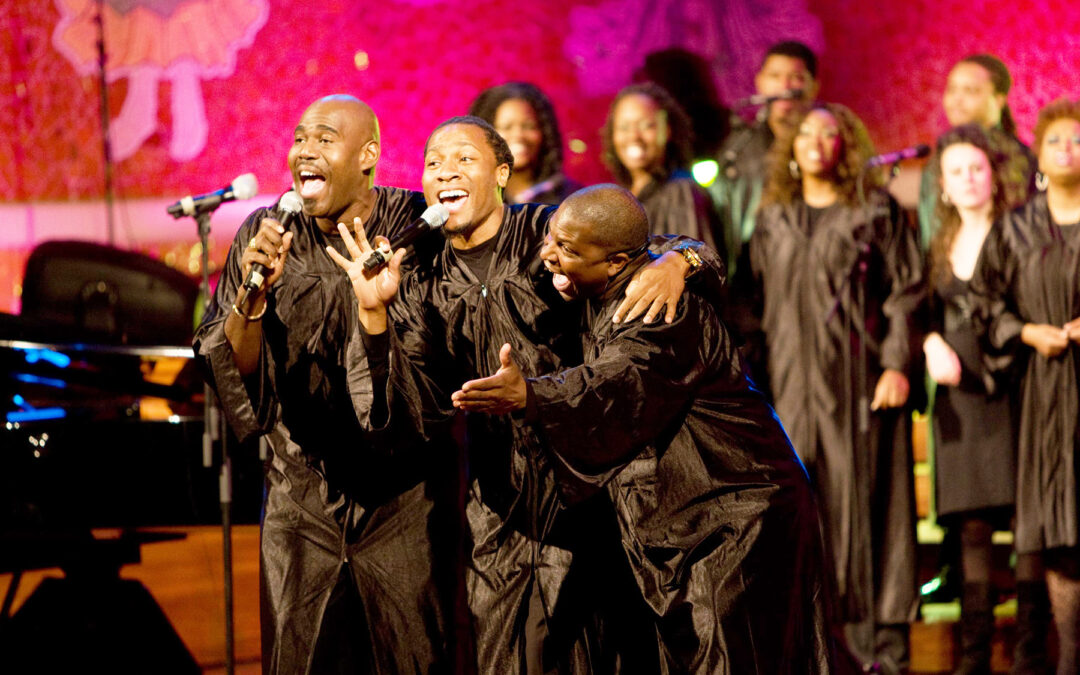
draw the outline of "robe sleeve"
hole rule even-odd
[[[230,249],[209,308],[199,324],[193,343],[196,358],[205,379],[215,391],[231,427],[239,440],[243,441],[253,436],[268,432],[273,424],[277,401],[272,382],[271,367],[265,333],[256,370],[247,377],[241,375],[235,363],[232,349],[225,334],[225,323],[243,281],[240,261],[245,245],[258,229],[261,219],[272,215],[268,209],[259,209],[251,214],[240,227]],[[273,307],[268,305],[264,320],[270,317]]]
[[[401,438],[404,433],[412,441],[429,441],[443,433],[455,413],[446,391],[438,383],[451,381],[446,372],[446,365],[452,361],[444,346],[446,341],[433,332],[427,313],[436,311],[425,302],[423,285],[416,272],[405,275],[398,295],[390,309],[389,333],[379,343],[387,353],[379,359],[385,361],[385,384],[377,394],[386,401],[376,403],[383,406],[387,416],[383,423],[374,426],[372,430],[388,436]]]
[[[653,232],[687,235],[702,242],[717,252],[723,260],[726,256],[726,244],[720,228],[719,220],[708,193],[691,178],[670,180],[664,187],[660,203],[657,210],[661,215],[653,226]]]
[[[993,224],[984,242],[969,286],[973,304],[973,319],[976,331],[979,335],[985,364],[988,370],[999,376],[1011,367],[1021,345],[1020,336],[1024,323],[1013,301],[1010,293],[1017,271],[1017,264],[1003,233],[1009,220],[1003,219]]]
[[[887,329],[882,341],[880,363],[883,368],[908,373],[921,343],[921,313],[924,309],[925,291],[922,256],[918,241],[918,231],[906,214],[893,199],[888,198],[888,219],[882,219],[883,229],[880,242],[888,287],[888,294],[881,307],[888,323]]]
[[[699,240],[683,235],[651,235],[649,251],[656,255],[662,255],[668,251],[690,248],[697,252],[702,261],[702,267],[687,278],[687,284],[701,294],[715,301],[720,301],[725,297],[727,283],[726,272],[726,263],[721,253],[709,245]]]
[[[595,357],[580,366],[528,381],[535,404],[536,426],[549,449],[581,477],[587,475],[609,477],[613,468],[631,460],[644,448],[675,432],[700,383],[716,359],[710,352],[725,347],[728,340],[711,305],[692,295],[684,297],[673,324],[646,324],[636,322],[615,328],[612,337],[606,340]]]

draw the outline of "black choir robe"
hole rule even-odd
[[[465,505],[471,559],[465,574],[480,672],[502,675],[523,672],[527,656],[523,645],[530,606],[538,598],[547,621],[544,665],[565,672],[608,672],[610,651],[576,603],[594,592],[587,574],[571,574],[575,551],[591,544],[588,537],[603,535],[584,531],[597,522],[606,523],[591,503],[567,512],[559,502],[550,461],[531,436],[505,418],[465,414],[468,482]],[[449,396],[466,381],[491,374],[499,368],[499,351],[504,342],[512,345],[515,361],[528,376],[556,371],[565,363],[580,363],[579,306],[563,302],[549,284],[541,284],[538,261],[548,221],[556,209],[534,204],[506,205],[486,279],[481,281],[457,255],[449,242],[431,267],[418,268],[403,278],[391,312],[389,381],[386,390],[390,413],[386,426],[397,437],[408,433],[427,439],[436,437],[454,415]],[[697,283],[719,285],[723,267],[717,255],[703,247],[699,250],[708,268]],[[676,239],[661,239],[654,245],[659,251],[677,245]]]
[[[324,235],[310,218],[301,215],[291,227],[295,235],[283,274],[270,293],[269,306],[263,318],[263,342],[258,371],[244,379],[237,370],[223,328],[242,280],[241,253],[269,210],[260,209],[251,214],[237,232],[210,307],[195,335],[195,353],[238,439],[265,433],[271,447],[260,545],[262,660],[264,673],[326,672],[328,668],[374,673],[451,672],[452,612],[449,607],[461,566],[456,559],[454,459],[419,446],[390,445],[391,451],[382,451],[368,434],[373,396],[371,366],[357,328],[356,301],[346,274],[329,258],[324,248],[328,243],[348,257],[340,237]],[[366,227],[368,235],[392,235],[412,222],[425,208],[422,194],[377,186],[377,199]],[[332,596],[343,591],[361,604],[332,602]]]
[[[986,239],[970,286],[976,305],[975,317],[983,336],[988,365],[998,373],[1013,368],[1023,377],[1020,395],[1016,506],[1016,551],[1023,553],[1080,545],[1080,523],[1078,519],[1077,460],[1080,371],[1080,346],[1072,341],[1062,354],[1048,360],[1019,340],[1024,323],[1062,325],[1080,315],[1080,224],[1062,227],[1051,220],[1045,193],[1039,193],[1023,206],[1006,215],[993,226]]]
[[[912,366],[921,338],[915,329],[925,293],[917,232],[886,194],[876,191],[870,194],[869,212],[876,216],[868,224],[865,209],[838,203],[825,209],[812,226],[809,208],[801,199],[789,204],[771,204],[761,209],[750,244],[750,260],[757,289],[773,405],[817,488],[828,550],[834,566],[839,618],[846,623],[849,645],[864,662],[874,659],[874,624],[902,624],[913,620],[917,602],[914,505],[909,407],[871,412],[869,406],[880,374],[887,368],[906,373],[913,393],[919,386]],[[861,250],[865,252],[866,276],[860,281],[856,264]],[[855,303],[860,290],[866,301],[860,316]],[[859,362],[859,340],[865,339],[865,362]],[[860,416],[868,416],[866,434],[859,434]]]
[[[673,324],[612,323],[611,318],[635,269],[625,269],[603,297],[589,300],[583,333],[584,365],[529,380],[531,418],[544,446],[554,459],[566,499],[582,498],[603,489],[615,507],[624,552],[650,613],[662,673],[830,673],[819,527],[808,478],[771,408],[745,375],[736,350],[714,303],[693,292],[685,293]]]
[[[650,232],[655,235],[673,234],[686,236],[702,242],[724,258],[726,244],[709,194],[686,171],[678,171],[662,182],[654,181],[645,186],[638,197],[646,211],[650,226]]]
[[[560,364],[558,335],[566,323],[536,292],[530,267],[537,258],[553,207],[526,204],[506,206],[486,279],[481,281],[457,255],[449,242],[430,268],[418,269],[404,277],[390,312],[394,327],[391,336],[390,384],[387,393],[391,408],[390,428],[417,423],[421,437],[432,440],[455,415],[448,396],[463,383],[499,368],[498,352],[503,343],[510,342],[521,367],[531,374],[547,372]],[[570,550],[542,541],[559,509],[546,458],[527,451],[508,422],[483,416],[466,415],[467,489],[465,504],[471,562],[467,569],[467,591],[480,673],[517,673],[522,667],[525,612],[535,583],[541,585],[545,613],[550,616],[572,558]],[[393,417],[394,398],[414,407],[411,418]],[[580,661],[573,672],[588,672]]]

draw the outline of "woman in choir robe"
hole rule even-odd
[[[937,521],[959,535],[964,586],[961,620],[962,659],[957,673],[989,673],[995,592],[991,582],[993,530],[1009,529],[1015,497],[1015,466],[1016,426],[1013,413],[1015,398],[1006,378],[996,379],[985,367],[973,320],[969,283],[985,238],[993,222],[1009,209],[1006,186],[1012,181],[1002,152],[980,125],[970,123],[950,130],[938,138],[934,161],[941,188],[937,209],[938,229],[930,243],[929,275],[929,324],[923,347],[928,374],[937,386],[932,411]]]
[[[1057,673],[1078,673],[1077,643],[1080,636],[1080,524],[1078,520],[1078,382],[1080,378],[1080,116],[1080,101],[1060,99],[1041,110],[1035,129],[1040,191],[1028,203],[1003,217],[988,234],[971,286],[989,355],[995,368],[1015,367],[1022,373],[1017,471],[1015,547],[1018,555],[1017,571],[1044,573],[1045,582],[1018,583],[1016,672],[1045,672],[1045,641],[1049,620],[1046,610],[1047,590],[1060,643]]]
[[[916,315],[923,301],[922,265],[915,228],[904,218],[896,202],[881,190],[869,190],[864,204],[858,200],[860,173],[873,150],[864,126],[848,108],[833,104],[819,104],[799,117],[789,133],[777,141],[769,158],[771,171],[750,247],[752,269],[760,297],[761,325],[767,351],[768,376],[777,412],[817,489],[826,541],[832,561],[838,612],[851,651],[865,663],[879,662],[886,672],[902,669],[907,659],[908,628],[916,609],[914,508],[908,396],[913,354],[917,348]],[[869,171],[861,177],[871,188],[878,177]]]
[[[684,111],[668,92],[652,82],[630,85],[619,92],[612,103],[602,132],[603,144],[603,161],[618,183],[632,192],[645,206],[652,234],[681,234],[702,241],[724,257],[724,241],[710,197],[694,180],[687,169],[691,159],[691,125]]]
[[[579,188],[580,184],[563,174],[563,157],[562,138],[552,102],[537,86],[525,82],[510,82],[483,90],[472,103],[468,112],[490,123],[508,143],[514,158],[514,170],[507,184],[504,196],[506,203],[543,203],[556,205]]]

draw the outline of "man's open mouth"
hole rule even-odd
[[[303,198],[315,198],[322,192],[326,184],[326,180],[323,175],[307,170],[302,170],[298,173],[300,184],[300,193]]]

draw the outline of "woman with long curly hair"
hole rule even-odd
[[[863,168],[874,152],[864,125],[848,108],[835,104],[818,104],[797,117],[791,131],[776,140],[769,157],[771,171],[750,245],[751,265],[759,297],[761,325],[767,351],[767,370],[776,410],[817,489],[826,545],[832,559],[837,608],[849,649],[863,664],[878,662],[885,672],[901,671],[908,659],[908,629],[916,608],[915,528],[908,395],[916,332],[916,315],[923,301],[922,263],[915,230],[891,196],[877,188],[881,175]],[[860,179],[869,190],[865,204],[858,199]]]
[[[993,222],[1011,208],[1008,186],[1022,179],[1010,175],[1003,153],[981,125],[973,123],[955,127],[938,138],[933,170],[940,177],[936,221],[941,224],[930,243],[929,276],[930,296],[929,331],[922,344],[928,373],[937,386],[933,404],[934,472],[938,522],[959,535],[963,584],[961,630],[962,657],[956,674],[989,673],[994,622],[993,611],[995,593],[991,583],[993,530],[1009,528],[1015,500],[1015,467],[1016,428],[1012,390],[1006,377],[995,378],[985,367],[972,316],[972,307],[968,286],[985,239]]]
[[[1039,192],[1023,206],[1005,215],[988,233],[971,286],[986,348],[996,369],[1015,367],[1021,374],[1017,468],[1015,548],[1017,552],[1017,638],[1013,672],[1045,672],[1046,636],[1048,628],[1047,593],[1059,637],[1058,673],[1080,673],[1080,506],[1078,502],[1080,427],[1080,203],[1080,100],[1060,99],[1041,109],[1035,129],[1035,147],[1039,173]]]
[[[558,204],[582,186],[562,173],[563,163],[562,138],[552,102],[537,86],[524,82],[510,82],[483,90],[471,104],[469,114],[479,117],[492,125],[507,142],[514,157],[514,169],[503,193],[507,203],[523,203],[528,202]]]
[[[628,189],[641,201],[647,212],[652,234],[683,234],[705,242],[724,257],[723,241],[710,197],[694,180],[687,169],[692,158],[692,131],[690,122],[684,111],[666,90],[653,83],[642,83],[626,87],[618,93],[612,103],[602,131],[603,149],[602,159],[618,184]]]

